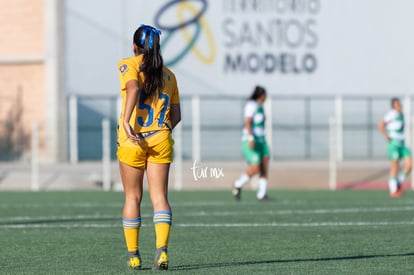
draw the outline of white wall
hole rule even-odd
[[[163,54],[167,63],[174,59],[189,43],[200,23],[200,33],[191,50],[181,60],[171,67],[177,76],[182,94],[249,94],[255,84],[265,85],[271,94],[311,95],[316,94],[362,94],[385,95],[411,93],[411,70],[414,65],[414,41],[410,27],[414,25],[414,18],[411,14],[414,9],[414,1],[408,0],[254,0],[189,1],[185,4],[175,4],[171,1],[161,0],[154,1],[120,0],[71,0],[66,3],[67,49],[67,93],[94,94],[118,94],[117,61],[131,53],[132,34],[141,22],[153,25],[171,26],[191,20],[204,6],[203,2],[207,2],[207,10],[197,21],[172,33],[162,28]],[[250,70],[226,70],[226,57],[231,56],[233,62],[239,54],[245,60],[251,58]],[[267,55],[268,72],[256,64],[257,57],[262,59]],[[258,3],[258,11],[251,8],[243,12],[242,3],[249,5]],[[301,64],[303,59],[307,60],[310,72],[306,72]],[[293,3],[303,9],[289,10]],[[168,4],[169,8],[160,15],[161,8]],[[276,59],[277,67],[272,65]],[[291,58],[296,58],[293,64]]]

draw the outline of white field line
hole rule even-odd
[[[376,227],[381,226],[410,225],[414,225],[414,221],[400,221],[396,222],[321,222],[299,223],[279,223],[275,222],[269,223],[217,223],[213,224],[195,223],[178,223],[173,225],[174,227],[193,228],[241,228],[264,227],[353,227],[372,226]],[[121,228],[121,223],[99,224],[90,223],[92,224],[86,224],[73,223],[75,224],[24,224],[0,225],[0,229],[34,229],[38,228],[47,229],[53,229],[60,228],[64,229],[79,228]],[[148,227],[153,226],[144,224],[143,227]]]
[[[30,208],[28,209],[35,208],[122,208],[123,204],[121,202],[119,203],[38,203],[16,204],[0,203],[0,209],[19,209]],[[144,204],[142,204],[142,206],[147,206]]]
[[[251,215],[265,215],[263,214],[272,215],[293,215],[324,214],[358,213],[383,212],[397,212],[412,211],[414,210],[414,206],[408,206],[406,207],[387,207],[365,208],[352,208],[324,209],[302,210],[277,210],[255,211],[230,211],[212,212],[202,211],[196,212],[189,214],[192,216],[225,216],[244,215],[242,216]],[[188,216],[185,213],[184,216]]]
[[[49,208],[47,207],[56,208],[123,208],[123,202],[115,203],[88,203],[80,202],[78,203],[26,203],[20,204],[0,203],[0,209],[9,209],[32,208]],[[173,208],[177,207],[182,207],[186,208],[190,207],[217,206],[238,207],[241,205],[245,206],[248,205],[257,205],[257,202],[247,202],[237,203],[233,201],[226,202],[214,201],[199,201],[197,202],[170,202]],[[282,200],[277,202],[279,206],[280,205],[303,205],[307,202],[302,201]],[[410,206],[414,207],[414,200],[405,200],[396,204],[391,205],[397,207],[402,206]],[[140,207],[151,207],[151,202],[143,202]],[[326,207],[331,207],[328,203]]]
[[[0,229],[15,228],[112,228],[121,227],[121,219],[120,215],[106,215],[97,214],[93,215],[50,216],[17,216],[4,218],[0,218],[0,223],[13,223],[11,224],[0,224]],[[306,210],[252,211],[235,211],[213,212],[201,211],[182,213],[181,216],[188,217],[213,216],[262,215],[268,215],[272,216],[283,215],[295,215],[324,214],[359,213],[388,212],[394,212],[413,211],[414,207],[388,207],[366,208],[325,209]],[[212,224],[204,223],[175,223],[174,226],[179,227],[324,227],[347,226],[379,226],[402,225],[414,225],[414,221],[401,221],[399,222],[328,222],[280,223],[276,222],[266,223],[216,223]],[[120,219],[120,223],[88,223],[87,221],[97,219],[105,220]],[[151,214],[141,216],[144,218],[152,218]],[[144,224],[141,226],[153,226]],[[21,222],[23,224],[12,224]],[[85,221],[84,224],[79,222]]]
[[[360,213],[397,212],[414,211],[414,206],[407,206],[405,207],[387,207],[365,208],[324,209],[304,210],[278,210],[256,211],[222,211],[218,212],[214,211],[210,212],[206,211],[199,211],[180,213],[180,217],[203,217],[212,216],[210,217],[219,216],[250,216],[248,215],[254,216],[258,215],[260,216],[269,215],[273,216],[292,215],[307,215],[314,214],[312,215],[335,214]],[[121,219],[121,215],[100,215],[102,214],[88,215],[83,214],[81,215],[75,215],[67,216],[63,215],[59,216],[17,216],[2,218],[0,216],[0,222],[36,222],[49,221],[58,222],[94,219]],[[143,214],[141,218],[152,218],[152,214]]]
[[[397,222],[320,222],[298,223],[279,223],[275,222],[269,223],[237,223],[209,224],[197,223],[179,224],[174,226],[181,227],[333,227],[356,226],[382,226],[405,225],[414,225],[414,221],[401,221]]]
[[[0,203],[0,208],[36,208],[53,207],[58,208],[56,207],[65,208],[69,207],[76,208],[103,208],[101,207],[110,208],[120,208],[123,206],[123,202],[115,203],[88,203],[81,202],[77,203],[38,203],[16,204]],[[231,202],[210,201],[198,202],[169,202],[175,207],[186,207],[193,206],[191,207],[214,206],[239,206],[235,202],[229,203]],[[147,202],[141,204],[142,207],[151,207],[151,203]],[[257,205],[257,203],[253,202],[247,202],[242,205]],[[291,202],[291,204],[297,204],[292,202]],[[284,204],[289,204],[288,202]]]

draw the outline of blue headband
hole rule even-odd
[[[151,49],[153,45],[153,37],[154,33],[158,35],[161,35],[161,31],[153,27],[146,25],[143,24],[139,27],[143,29],[142,38],[141,36],[140,44],[143,45],[144,45],[146,37],[146,36],[149,30],[150,37],[149,35],[148,47]]]

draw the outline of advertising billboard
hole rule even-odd
[[[411,11],[414,7],[414,2],[407,0],[391,1],[379,0],[226,0],[216,1],[202,0],[180,1],[176,0],[134,1],[91,0],[87,1],[74,0],[67,2],[67,38],[68,93],[100,93],[111,94],[119,89],[115,65],[119,59],[132,54],[132,34],[141,23],[153,25],[162,31],[162,50],[165,62],[177,75],[182,94],[213,94],[246,95],[256,83],[267,87],[272,94],[293,95],[371,94],[380,95],[411,93],[411,69],[414,64],[414,58],[411,52],[414,47],[414,40],[410,34],[410,27],[414,22]],[[95,68],[86,74],[78,68]],[[98,4],[99,12],[95,12]]]

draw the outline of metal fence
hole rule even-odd
[[[335,117],[337,124],[337,136],[338,158],[346,160],[360,160],[381,159],[386,157],[385,141],[378,131],[376,125],[390,107],[390,97],[369,96],[272,96],[266,101],[265,108],[267,115],[267,136],[271,151],[272,158],[276,160],[314,160],[327,159],[329,155],[329,117]],[[182,147],[182,159],[211,160],[237,160],[242,158],[241,145],[241,132],[243,124],[243,106],[246,100],[242,97],[232,96],[181,96],[182,113],[181,132],[179,136]],[[118,97],[108,96],[71,96],[69,100],[69,132],[71,136],[69,145],[69,151],[72,158],[76,160],[96,160],[102,158],[102,132],[101,123],[103,119],[109,119],[111,127],[111,157],[115,160],[116,144],[116,133],[117,121],[120,111],[120,101]],[[411,119],[411,98],[405,98],[403,102],[406,114],[406,121]]]

